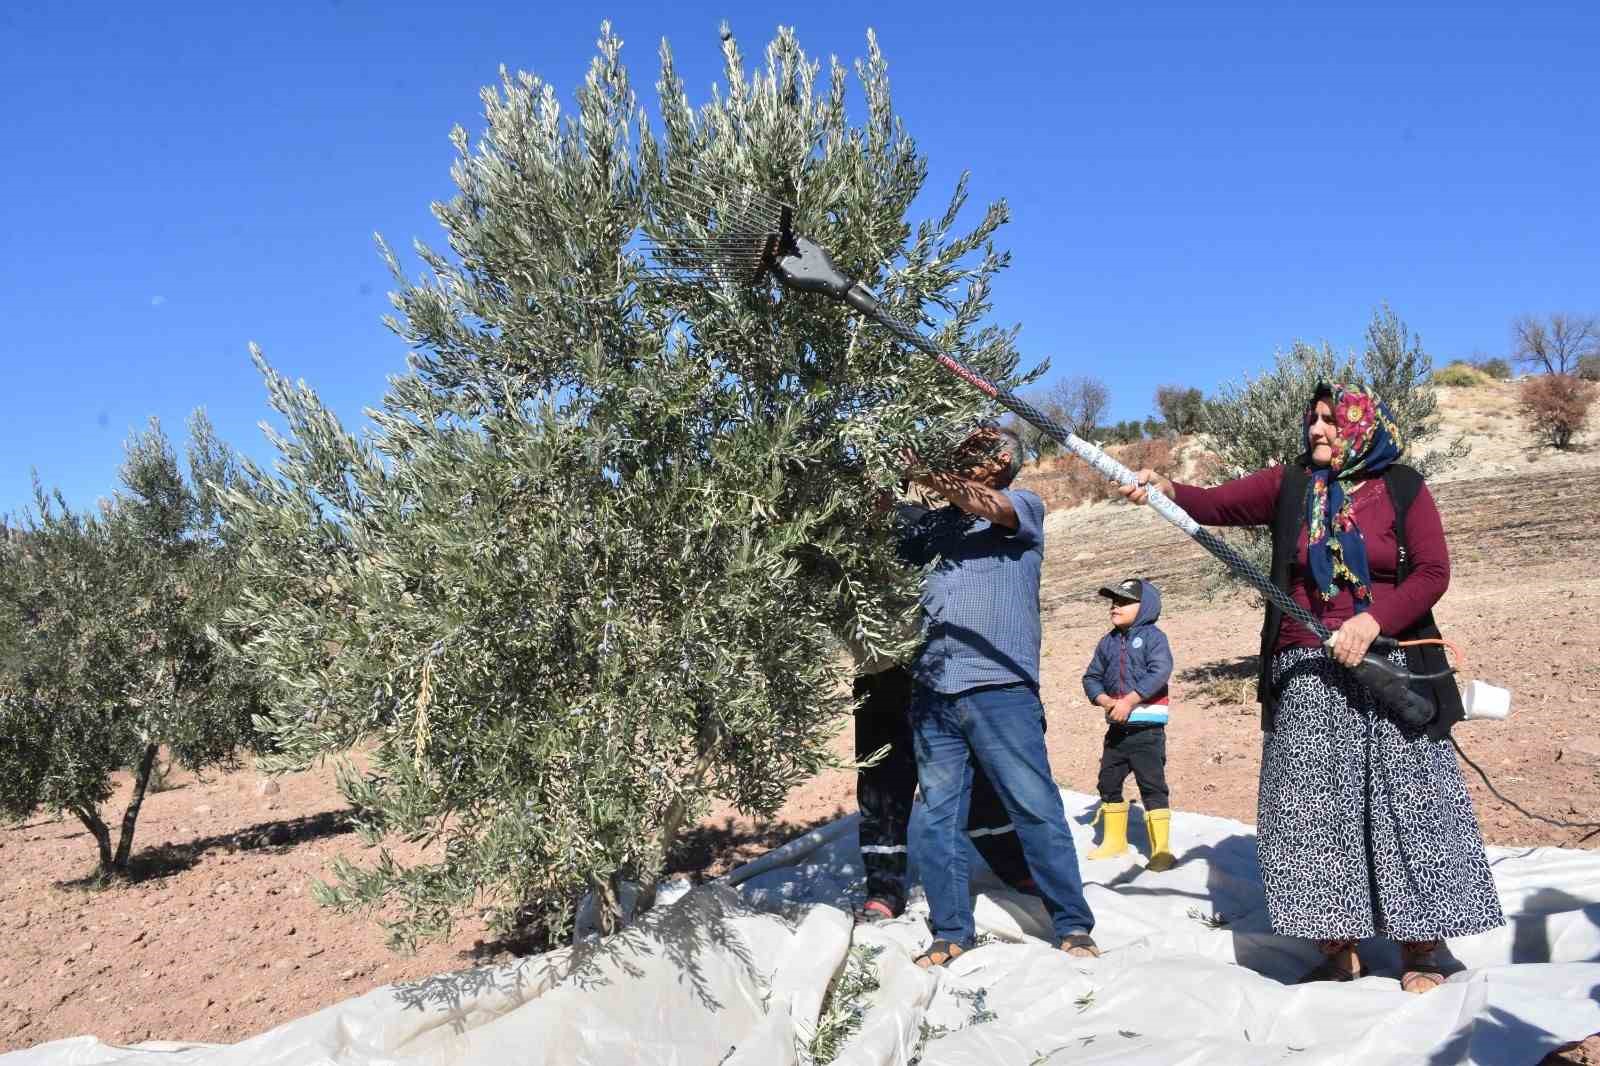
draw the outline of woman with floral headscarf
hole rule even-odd
[[[1122,494],[1141,504],[1152,482],[1202,525],[1267,526],[1273,533],[1273,580],[1334,635],[1326,646],[1309,630],[1270,606],[1262,641],[1261,698],[1265,733],[1258,803],[1257,847],[1271,924],[1277,934],[1318,940],[1326,959],[1306,979],[1350,980],[1363,975],[1357,941],[1378,935],[1400,943],[1402,988],[1423,993],[1444,982],[1437,952],[1445,938],[1478,934],[1504,923],[1474,810],[1447,733],[1460,716],[1459,697],[1449,681],[1434,687],[1439,713],[1429,726],[1414,728],[1394,717],[1350,671],[1380,634],[1403,639],[1433,632],[1431,610],[1449,584],[1449,560],[1438,510],[1420,476],[1397,462],[1404,445],[1386,407],[1373,395],[1351,384],[1318,387],[1304,414],[1302,456],[1210,489],[1173,483],[1144,469]],[[1404,514],[1405,544],[1399,543],[1391,486],[1405,483],[1415,494]]]

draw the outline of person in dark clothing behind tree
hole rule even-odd
[[[1273,537],[1272,580],[1333,634],[1326,646],[1309,630],[1269,606],[1263,633],[1260,690],[1264,742],[1259,785],[1257,851],[1273,932],[1317,940],[1327,959],[1307,979],[1350,980],[1363,975],[1357,941],[1379,935],[1400,943],[1402,989],[1425,993],[1445,981],[1436,953],[1445,938],[1475,935],[1505,923],[1469,792],[1449,740],[1449,728],[1463,716],[1459,693],[1448,676],[1428,687],[1437,712],[1433,723],[1417,729],[1395,718],[1351,672],[1380,633],[1406,640],[1439,636],[1430,611],[1449,585],[1449,559],[1439,511],[1417,472],[1397,462],[1404,446],[1388,409],[1366,390],[1350,385],[1323,385],[1309,398],[1302,425],[1302,456],[1209,489],[1173,483],[1142,469],[1122,494],[1142,504],[1152,482],[1203,525],[1268,526]],[[1418,673],[1436,669],[1435,648],[1419,645],[1390,652],[1390,661]]]
[[[1108,728],[1104,742],[1098,785],[1101,802],[1096,818],[1105,826],[1102,845],[1086,854],[1088,859],[1120,857],[1126,850],[1129,806],[1122,796],[1125,779],[1132,770],[1144,805],[1150,853],[1146,869],[1159,872],[1170,868],[1176,862],[1169,845],[1170,816],[1169,795],[1165,776],[1166,736],[1169,704],[1168,683],[1174,664],[1168,638],[1156,624],[1161,612],[1160,592],[1152,582],[1130,577],[1115,586],[1101,588],[1098,594],[1111,600],[1112,630],[1102,638],[1081,681],[1087,698],[1106,713]]]
[[[900,916],[906,903],[907,833],[918,778],[909,717],[914,682],[904,664],[869,658],[855,641],[846,640],[856,660],[854,731],[856,759],[861,762],[887,744],[890,749],[882,760],[857,772],[857,797],[860,816],[858,836],[866,884],[866,901],[855,913],[858,921],[875,922]],[[1037,894],[1015,830],[982,768],[975,768],[972,800],[966,826],[967,836],[996,877],[1020,892]],[[908,533],[928,512],[928,508],[903,503],[894,505],[901,528]]]

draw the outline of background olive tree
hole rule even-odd
[[[263,710],[261,678],[246,664],[221,655],[206,633],[233,596],[237,546],[222,525],[217,496],[235,477],[233,460],[202,413],[191,418],[187,478],[157,421],[130,439],[120,474],[122,487],[93,514],[78,513],[35,481],[36,513],[24,515],[0,541],[0,810],[19,818],[40,807],[71,812],[88,828],[96,843],[101,874],[127,873],[139,813],[162,745],[176,764],[192,769],[233,764],[238,749],[253,742],[251,717]],[[103,811],[114,790],[113,774],[132,771],[132,794],[119,818]]]
[[[1441,472],[1465,457],[1470,447],[1463,436],[1428,449],[1423,446],[1438,437],[1437,393],[1432,380],[1432,361],[1419,340],[1389,307],[1376,311],[1367,327],[1363,352],[1339,357],[1327,343],[1317,347],[1298,341],[1277,356],[1273,366],[1257,376],[1223,384],[1201,407],[1199,423],[1219,461],[1214,478],[1219,483],[1268,466],[1294,461],[1303,451],[1303,414],[1318,382],[1351,382],[1368,387],[1387,404],[1400,429],[1406,450],[1402,460],[1427,476]],[[1270,562],[1270,545],[1263,530],[1240,531],[1246,554],[1265,573]]]
[[[866,106],[852,122],[848,70],[835,62],[825,74],[783,30],[754,74],[725,34],[725,86],[696,109],[663,43],[654,121],[639,106],[608,27],[570,117],[552,88],[531,74],[508,75],[484,96],[486,127],[476,141],[456,128],[455,199],[434,205],[448,248],[417,247],[429,273],[411,282],[385,248],[399,286],[391,326],[414,350],[360,439],[343,429],[312,392],[261,365],[273,404],[287,423],[274,473],[252,469],[252,490],[230,495],[231,517],[248,535],[249,594],[233,616],[237,649],[277,678],[280,703],[262,720],[285,768],[362,744],[371,761],[340,779],[378,856],[368,865],[341,864],[322,898],[338,907],[376,909],[399,943],[441,933],[470,908],[497,929],[563,936],[580,895],[594,892],[606,928],[620,916],[625,882],[655,882],[678,831],[717,798],[765,815],[825,763],[849,692],[839,633],[885,654],[904,654],[920,574],[899,564],[875,495],[896,485],[902,448],[937,460],[975,418],[994,416],[975,393],[832,302],[733,285],[686,286],[652,272],[638,239],[706,222],[732,188],[753,187],[794,202],[797,226],[880,293],[888,307],[991,376],[1019,385],[1011,332],[982,326],[992,278],[1008,259],[989,244],[1007,213],[995,204],[966,232],[956,232],[964,181],[941,217],[911,225],[906,217],[926,178],[926,163],[894,114],[884,60],[873,38],[855,71]],[[401,863],[386,846],[394,838],[434,842],[418,862]]]
[[[1180,385],[1161,385],[1154,392],[1154,404],[1160,415],[1163,429],[1178,434],[1194,433],[1201,425],[1205,401],[1201,389]]]

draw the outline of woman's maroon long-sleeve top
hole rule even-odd
[[[1352,497],[1355,519],[1363,535],[1372,579],[1372,615],[1385,635],[1394,636],[1408,629],[1441,598],[1449,584],[1449,557],[1439,512],[1426,484],[1422,486],[1405,519],[1411,571],[1403,584],[1396,585],[1397,548],[1393,507],[1382,477],[1370,478]],[[1270,526],[1285,467],[1275,465],[1210,489],[1174,483],[1173,500],[1199,523],[1210,526]],[[1339,582],[1334,600],[1325,600],[1313,587],[1307,560],[1307,532],[1302,521],[1290,575],[1290,589],[1294,600],[1333,632],[1354,614],[1354,599],[1349,586]],[[1316,637],[1293,619],[1285,616],[1276,647],[1320,646]]]

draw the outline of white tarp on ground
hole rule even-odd
[[[1509,923],[1502,930],[1450,943],[1463,968],[1438,990],[1416,998],[1398,990],[1395,956],[1362,950],[1375,975],[1350,984],[1289,985],[1318,960],[1314,947],[1269,934],[1250,827],[1225,819],[1179,813],[1171,831],[1181,864],[1166,873],[1147,873],[1138,858],[1083,863],[1104,958],[1077,960],[1045,947],[1048,924],[1038,903],[977,879],[980,946],[943,971],[919,971],[909,960],[930,939],[919,905],[898,921],[853,929],[845,907],[858,898],[860,871],[854,818],[843,819],[768,854],[720,883],[698,888],[606,941],[372,992],[233,1045],[149,1044],[120,1049],[80,1036],[0,1057],[0,1066],[153,1066],[278,1066],[410,1064],[802,1064],[830,981],[850,957],[867,958],[880,986],[857,1001],[866,1012],[834,1061],[859,1066],[998,1066],[1078,1063],[1185,1064],[1535,1064],[1552,1049],[1600,1030],[1600,851],[1494,848],[1489,853]],[[1088,849],[1092,796],[1065,794],[1081,854]]]

